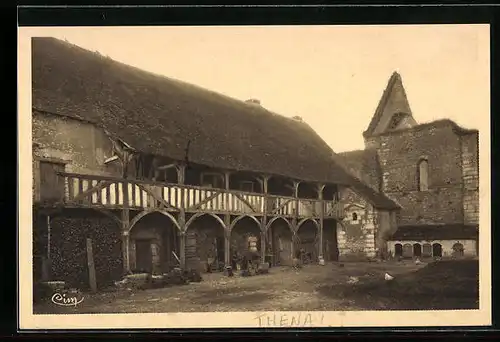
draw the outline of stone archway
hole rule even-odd
[[[403,255],[403,245],[400,243],[396,243],[395,246],[395,257],[402,257]]]
[[[319,226],[317,222],[311,219],[307,219],[300,222],[298,225],[296,236],[297,236],[297,245],[294,253],[302,253],[305,258],[305,262],[314,262],[318,261]]]
[[[262,234],[260,224],[260,222],[253,217],[249,216],[243,216],[233,222],[230,232],[230,258],[233,267],[236,266],[237,260],[239,260],[243,257],[248,259],[252,256],[256,258],[261,258],[261,242]]]
[[[442,257],[442,245],[438,243],[434,243],[432,246],[432,253],[433,257]]]
[[[270,263],[274,266],[291,266],[293,263],[294,254],[293,256],[293,232],[292,225],[285,218],[277,217],[269,222],[267,229],[268,249],[270,253],[271,257]]]
[[[452,253],[453,257],[456,258],[460,258],[464,256],[464,247],[462,243],[458,242],[456,242],[452,247],[453,252]]]
[[[422,245],[419,243],[415,243],[413,246],[413,256],[418,258],[422,256]]]
[[[129,231],[129,258],[130,268],[133,273],[144,272],[155,274],[161,274],[169,272],[171,269],[179,265],[180,248],[178,222],[170,215],[166,215],[162,212],[142,212],[132,219]]]
[[[408,243],[405,243],[403,246],[403,257],[406,258],[412,258],[413,256],[413,248],[412,244]]]
[[[226,228],[222,219],[214,214],[195,214],[190,218],[186,224],[186,245],[185,249],[186,267],[196,269],[205,272],[215,272],[222,271],[224,266]]]

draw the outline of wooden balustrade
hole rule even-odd
[[[61,198],[56,199],[52,198],[52,201],[61,202],[67,205],[84,206],[93,206],[119,209],[125,207],[124,198],[128,198],[127,206],[132,209],[160,208],[165,210],[178,211],[182,203],[186,212],[208,212],[238,214],[263,214],[266,205],[268,215],[274,216],[297,217],[319,217],[321,212],[321,205],[325,206],[325,217],[342,217],[343,207],[339,202],[308,199],[297,199],[293,197],[267,195],[222,189],[209,188],[187,185],[159,183],[136,180],[130,180],[98,176],[64,173],[58,174],[64,181],[64,191],[54,192],[60,194]],[[128,191],[128,196],[124,196],[124,191]]]

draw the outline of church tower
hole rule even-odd
[[[378,136],[386,132],[408,128],[415,126],[418,122],[413,118],[412,113],[403,84],[401,76],[398,72],[394,72],[391,76],[385,89],[375,112],[368,127],[363,133],[366,148],[379,148],[379,142]]]

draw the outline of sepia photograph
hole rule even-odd
[[[489,25],[353,25],[349,26],[69,27],[27,27],[19,29],[19,125],[20,189],[19,268],[21,320],[30,328],[57,328],[220,327],[306,327],[410,325],[478,325],[490,323],[490,51]]]

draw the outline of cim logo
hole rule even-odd
[[[82,302],[83,302],[84,298],[83,295],[80,299],[76,296],[69,296],[66,294],[55,293],[52,297],[51,300],[54,304],[61,306],[75,306],[75,307]]]

